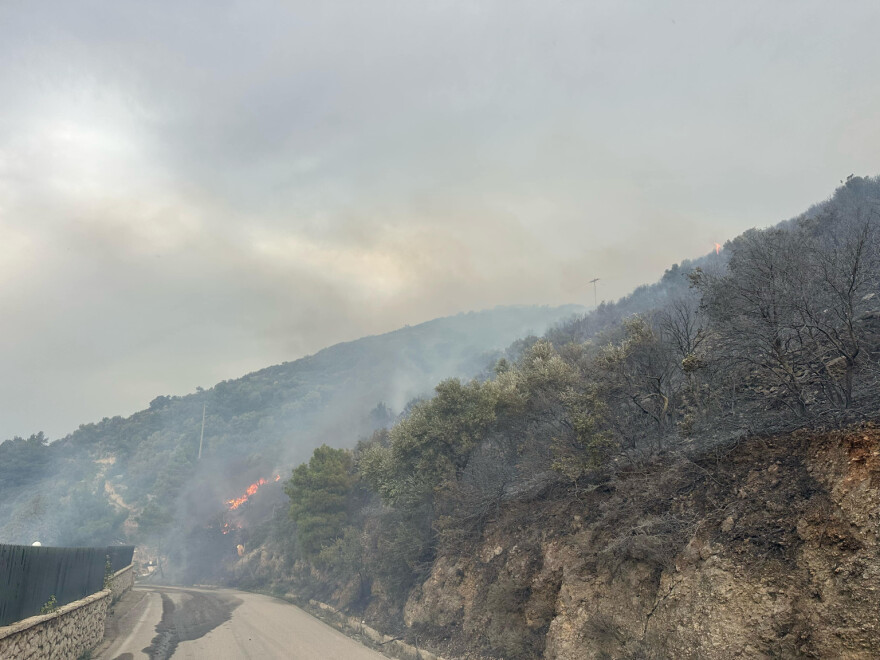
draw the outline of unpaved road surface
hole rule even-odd
[[[228,589],[210,589],[152,586],[134,588],[116,606],[108,622],[105,640],[97,650],[98,660],[230,659],[345,660],[377,660],[386,658],[351,639],[291,604],[271,597]]]

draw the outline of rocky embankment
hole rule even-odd
[[[800,432],[779,438],[753,438],[693,461],[677,458],[620,476],[616,481],[575,496],[569,493],[506,508],[475,543],[441,550],[428,578],[415,588],[397,617],[397,630],[419,643],[431,643],[447,656],[574,659],[597,658],[880,658],[880,430],[870,425],[842,432]],[[363,618],[388,626],[387,605],[377,588]],[[272,557],[257,551],[243,565],[261,563],[270,570]],[[337,589],[334,605],[345,607],[347,589]]]

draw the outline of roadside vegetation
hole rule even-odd
[[[465,313],[334,346],[307,357],[266,368],[184,396],[157,395],[145,409],[125,418],[118,416],[83,425],[68,436],[51,442],[41,433],[0,443],[0,540],[28,544],[38,540],[47,545],[78,545],[134,542],[150,548],[154,556],[174,555],[179,579],[216,580],[220,560],[236,550],[232,537],[218,532],[225,501],[260,478],[284,472],[306,459],[322,442],[353,447],[358,437],[390,423],[394,415],[381,401],[400,410],[411,397],[428,394],[438,380],[453,374],[468,378],[486,369],[501,348],[532,329],[543,328],[581,308],[524,306]],[[201,458],[199,454],[203,414],[205,419]]]
[[[877,417],[880,387],[880,181],[852,177],[833,197],[798,218],[766,230],[750,230],[705,259],[671,268],[659,283],[554,327],[545,337],[518,341],[485,377],[465,382],[453,378],[437,385],[433,398],[414,402],[396,423],[375,433],[352,450],[321,447],[286,483],[290,509],[265,526],[253,540],[285,550],[290,576],[298,588],[362,611],[377,597],[399,613],[416,586],[427,577],[438,556],[461,555],[474,547],[488,525],[522,506],[524,525],[535,523],[527,517],[529,503],[571,500],[658,465],[675,477],[713,469],[705,458],[717,453],[716,469],[722,469],[726,447],[748,437],[789,432],[801,428],[840,427]],[[668,512],[651,517],[636,539],[628,537],[624,525],[610,547],[654,557],[660,566],[669,562],[693,532],[693,521]],[[611,517],[638,519],[655,501],[630,478],[619,506],[646,510],[605,512]],[[507,607],[526,597],[522,585],[496,583],[493,599]],[[514,657],[536,652],[521,640],[506,647],[505,630],[487,648]]]
[[[880,179],[852,177],[828,200],[775,227],[749,230],[706,257],[672,266],[656,284],[641,287],[625,298],[556,324],[546,334],[518,339],[502,354],[487,355],[479,342],[450,347],[449,328],[462,333],[477,320],[483,334],[499,337],[492,314],[479,319],[459,318],[339,346],[299,361],[269,368],[186,397],[157,397],[146,411],[85,426],[64,440],[49,444],[42,434],[0,443],[0,490],[10,496],[0,504],[6,537],[76,544],[109,543],[126,536],[153,548],[178,568],[177,579],[194,582],[227,580],[242,587],[288,589],[370,617],[388,631],[403,631],[403,609],[441,560],[472,554],[491,526],[500,524],[525,553],[540,526],[562,525],[541,516],[597,499],[595,493],[614,493],[595,511],[607,558],[638,557],[660,571],[666,568],[692,535],[696,518],[673,501],[723,479],[732,445],[801,430],[839,428],[875,420],[880,406]],[[484,607],[496,615],[481,628],[480,644],[485,651],[513,658],[539,655],[553,610],[553,580],[538,594],[521,575],[491,575],[485,579]],[[282,482],[287,499],[265,505],[261,522],[250,502],[231,531],[220,504],[230,498],[229,482],[270,476],[278,464],[295,465],[324,442]],[[443,379],[429,396],[412,399],[396,417],[385,404],[400,372],[419,381],[445,368],[476,377]],[[512,321],[543,317],[547,310],[502,312]],[[204,458],[197,460],[202,412],[208,404]],[[107,493],[124,495],[129,511],[108,501]],[[425,365],[412,347],[431,346]],[[531,627],[525,626],[522,607],[529,602]],[[597,619],[594,626],[600,633],[611,625]],[[755,533],[755,546],[773,544]],[[784,465],[777,442],[774,456]]]

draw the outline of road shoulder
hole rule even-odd
[[[149,646],[149,641],[155,633],[154,629],[155,623],[150,615],[150,610],[154,609],[152,593],[135,588],[128,591],[115,603],[111,607],[106,619],[104,637],[100,644],[92,650],[92,656],[98,660],[115,658],[114,651],[122,646],[131,637],[140,635],[147,640],[143,647]],[[161,610],[157,611],[161,616]]]

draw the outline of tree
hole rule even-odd
[[[554,457],[552,468],[567,478],[577,487],[578,481],[592,471],[600,468],[619,446],[609,429],[606,419],[608,414],[607,406],[595,384],[589,383],[584,387],[567,391],[563,398],[567,407],[572,431],[568,436],[556,438],[552,447]]]
[[[804,257],[809,247],[807,237],[801,232],[773,228],[765,231],[750,230],[728,245],[732,252],[727,274],[699,278],[699,284],[714,333],[713,351],[715,360],[747,364],[765,385],[766,391],[800,417],[807,415],[808,391],[807,363],[809,356],[802,327],[797,321],[790,302],[803,285]]]
[[[880,288],[880,243],[876,216],[857,209],[848,217],[835,212],[809,224],[814,225],[818,238],[810,243],[805,262],[804,284],[790,300],[798,322],[814,347],[814,359],[810,364],[816,382],[829,402],[837,408],[852,408],[855,375],[865,357],[866,329],[863,323],[865,312],[877,306],[876,294]]]
[[[360,462],[361,469],[367,482],[388,504],[417,507],[432,500],[435,490],[445,483],[454,480],[467,463],[469,455],[495,419],[495,389],[477,382],[462,384],[457,378],[440,382],[433,398],[414,405],[409,416],[397,424],[390,432],[389,446],[375,445],[365,452]]]
[[[302,464],[294,470],[291,478],[285,485],[285,491],[290,499],[289,515],[297,526],[297,534],[301,550],[307,558],[316,558],[323,548],[331,544],[343,535],[349,516],[349,499],[356,481],[351,453],[344,449],[335,449],[323,445],[315,450],[308,464]]]
[[[49,447],[47,439],[41,431],[25,439],[18,437],[3,442],[0,446],[0,484],[2,488],[17,489],[39,479],[45,475],[49,466]]]
[[[682,388],[685,380],[680,361],[669,343],[662,341],[661,337],[643,317],[636,316],[624,321],[622,338],[605,346],[596,360],[600,388],[607,405],[607,420],[620,437],[624,446],[634,450],[652,446],[662,449],[666,436],[673,431],[680,412]]]
[[[755,390],[784,404],[798,417],[851,409],[855,404],[856,380],[861,372],[863,380],[876,378],[876,364],[870,364],[868,346],[872,330],[867,323],[869,312],[877,308],[876,294],[880,286],[880,235],[876,208],[847,204],[834,204],[818,215],[806,216],[783,227],[761,231],[751,230],[728,245],[732,253],[727,274],[697,278],[711,326],[711,352],[715,361],[749,367],[748,379]]]

